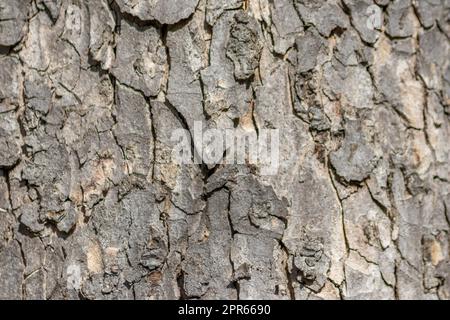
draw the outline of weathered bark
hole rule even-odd
[[[83,0],[0,0],[0,299],[378,299],[448,299],[450,295],[450,126],[450,3],[446,0]],[[205,128],[230,128],[258,134],[267,128],[280,130],[280,163],[277,175],[263,175],[258,166],[231,164],[179,164],[170,159],[176,142],[170,137],[176,129],[187,129],[193,135],[195,121],[202,121]]]

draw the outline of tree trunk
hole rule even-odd
[[[450,295],[450,107],[450,1],[374,0],[3,0],[0,5],[0,299],[448,299]],[[244,161],[223,161],[236,151],[228,145],[218,154],[216,132],[256,138],[245,147]],[[269,133],[271,163],[251,158],[249,151]],[[188,143],[182,152],[189,162],[174,158],[182,140]]]

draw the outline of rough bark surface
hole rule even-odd
[[[443,0],[0,0],[0,299],[442,299],[450,299],[450,41],[450,1]],[[209,128],[240,128],[257,133],[264,129],[281,130],[280,168],[276,176],[261,175],[258,167],[243,165],[181,165],[170,161],[172,131],[182,128],[192,131],[194,121],[201,121]],[[379,8],[382,24],[369,29],[370,8]]]

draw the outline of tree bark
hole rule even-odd
[[[450,107],[450,1],[378,0],[3,0],[0,7],[0,299],[448,299],[450,295]],[[183,164],[173,160],[174,133],[183,128],[191,152],[202,154],[203,145],[195,143],[197,122],[201,130],[214,129],[253,134],[259,139],[265,131],[279,130],[279,163],[275,174],[265,174],[261,163],[227,163],[223,161]]]

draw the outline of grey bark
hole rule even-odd
[[[91,0],[0,0],[0,299],[450,299],[450,41],[450,1],[444,0]],[[175,143],[170,136],[177,129],[193,130],[194,121],[203,121],[206,128],[235,128],[257,133],[265,129],[280,129],[281,138],[279,174],[265,177],[254,165],[181,165],[169,160]],[[379,9],[382,24],[371,29],[368,23],[372,9]]]

